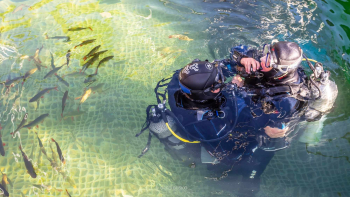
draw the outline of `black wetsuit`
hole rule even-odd
[[[210,100],[203,103],[192,101],[181,91],[179,85],[178,72],[176,72],[168,86],[168,100],[172,111],[186,129],[187,133],[181,129],[177,129],[176,133],[182,137],[191,141],[198,139],[202,139],[207,140],[216,139],[223,136],[232,130],[232,134],[222,140],[209,142],[201,142],[200,144],[213,156],[220,162],[219,166],[224,164],[229,167],[234,166],[234,171],[239,172],[243,175],[243,181],[251,182],[258,181],[260,176],[273,156],[274,151],[287,147],[288,143],[285,138],[270,139],[265,133],[264,128],[268,126],[272,127],[281,128],[289,127],[288,131],[294,128],[294,126],[299,121],[306,103],[300,101],[293,97],[289,97],[287,93],[268,99],[262,95],[254,96],[248,96],[239,92],[234,97],[232,92],[228,91],[223,91],[221,95],[215,100]],[[234,61],[226,61],[227,74],[234,73],[232,68],[236,65]],[[233,128],[236,117],[234,116],[236,109],[238,113],[237,125]],[[295,83],[302,83],[298,79]],[[237,107],[234,103],[237,102]]]

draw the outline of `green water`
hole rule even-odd
[[[77,1],[39,0],[18,1],[2,0],[0,4],[0,70],[1,82],[23,75],[36,65],[24,56],[33,56],[38,47],[44,46],[39,55],[43,65],[48,67],[36,72],[22,85],[17,83],[6,95],[6,87],[1,85],[0,115],[2,140],[5,144],[6,155],[0,158],[0,168],[14,184],[7,189],[12,196],[45,196],[66,196],[65,189],[73,196],[235,196],[233,191],[239,187],[228,182],[220,183],[204,179],[221,175],[207,170],[205,166],[199,165],[195,168],[190,168],[191,158],[185,158],[181,161],[175,160],[164,150],[162,144],[154,137],[150,149],[141,159],[136,158],[147,143],[147,133],[135,138],[145,119],[145,107],[156,102],[153,89],[160,79],[171,76],[173,72],[196,58],[213,60],[227,57],[229,48],[241,43],[258,46],[274,38],[298,42],[310,57],[324,62],[325,67],[331,71],[340,91],[336,105],[346,102],[349,95],[348,51],[349,29],[346,25],[348,14],[339,6],[344,3],[331,3],[332,13],[326,1],[299,1],[295,2],[275,1],[211,1],[125,0]],[[349,166],[345,156],[349,156],[346,129],[350,104],[335,109],[326,122],[320,145],[305,148],[305,144],[296,142],[290,149],[277,153],[263,175],[260,196],[318,196],[345,195],[349,181],[343,173]],[[101,45],[100,50],[109,50],[98,59],[113,55],[113,59],[102,65],[98,70],[97,81],[90,85],[85,83],[86,76],[68,74],[80,71],[84,62],[83,57],[96,45]],[[51,137],[59,143],[66,161],[65,165],[52,166],[49,160],[40,151],[35,132],[37,132],[50,158],[52,154],[50,144],[56,154],[55,144],[51,143]],[[42,114],[50,114],[38,127],[20,130],[20,137],[12,138],[11,133],[20,123],[26,111],[30,122]],[[56,66],[60,66],[66,62],[65,54],[72,49],[70,65],[63,68],[56,73],[69,83],[69,87],[58,81],[56,77],[43,78],[51,69],[51,52],[54,57]],[[32,179],[27,172],[18,147],[20,143],[33,163],[39,177]],[[37,103],[28,101],[42,89],[55,86],[59,88],[44,95],[37,110]],[[81,115],[76,114],[79,102],[76,98],[83,95],[84,89],[99,86],[80,106]],[[65,118],[61,121],[61,106],[63,94],[68,89],[69,96],[64,112]],[[48,39],[44,36],[69,36],[71,41]],[[74,48],[80,42],[96,38],[94,43]],[[95,71],[98,61],[85,71],[92,75]],[[67,31],[74,27],[92,27],[81,31]],[[172,35],[182,35],[184,39],[168,38]],[[43,186],[41,191],[34,184]],[[337,128],[337,134],[332,133]]]

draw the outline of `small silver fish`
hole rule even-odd
[[[44,77],[44,79],[45,79],[53,75],[54,73],[55,75],[57,71],[61,69],[65,64],[66,66],[66,63],[61,66],[59,67],[56,67],[47,73]]]
[[[39,123],[44,121],[45,118],[49,116],[49,114],[43,114],[41,115],[31,122],[26,125],[22,126],[25,128],[31,129],[31,127],[35,126],[39,127],[38,126]]]
[[[94,47],[88,54],[83,57],[84,62],[88,57],[89,57],[95,53],[100,47],[102,45],[97,45],[99,46]]]
[[[59,76],[57,75],[55,75],[58,80],[62,83],[68,87],[69,87],[69,83]]]
[[[71,52],[69,49],[66,54],[66,58],[67,62],[66,65],[67,63],[67,67],[69,67],[70,58],[71,54]]]
[[[68,36],[58,36],[50,37],[46,34],[45,33],[45,38],[48,39],[64,39],[63,43],[64,42],[69,42],[70,41],[70,37]]]
[[[62,99],[62,111],[61,116],[63,119],[63,112],[66,105],[66,101],[68,97],[68,89],[64,94],[64,95]]]

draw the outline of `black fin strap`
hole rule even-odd
[[[155,107],[157,105],[149,105],[146,109],[146,120],[143,125],[141,131],[137,134],[134,136],[137,137],[143,133],[147,128],[148,130],[148,128],[150,124],[149,112],[151,108],[151,107]]]
[[[151,132],[149,132],[148,141],[146,145],[146,146],[138,157],[139,158],[141,158],[147,151],[148,153],[148,151],[150,147],[152,135]]]

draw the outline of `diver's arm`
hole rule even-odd
[[[285,108],[284,112],[286,116],[282,117],[280,113],[272,113],[264,114],[256,118],[252,123],[256,130],[256,139],[258,142],[260,149],[267,151],[275,151],[283,149],[288,147],[289,143],[285,135],[290,128],[289,125],[292,117],[292,113],[289,113],[288,106],[284,105],[283,104],[284,110]],[[279,107],[277,107],[278,112],[283,110]],[[287,101],[284,102],[287,103]]]
[[[254,71],[255,71],[260,67],[260,63],[254,59],[257,55],[257,50],[253,49],[249,49],[248,46],[242,45],[238,45],[240,46],[232,47],[230,50],[230,59],[226,59],[219,61],[224,65],[223,70],[223,74],[224,72],[225,77],[230,77],[245,70],[247,74],[251,72],[250,71],[251,66]],[[249,67],[248,67],[244,65],[249,65]]]
[[[244,66],[245,70],[245,72],[250,73],[251,69],[253,70],[251,71],[255,71],[254,72],[260,68],[260,62],[259,62],[256,60],[252,58],[248,57],[244,57],[240,60],[240,64]]]
[[[276,127],[272,127],[268,126],[264,128],[265,133],[263,134],[257,135],[258,147],[263,150],[266,151],[276,151],[287,148],[289,146],[289,142],[286,139],[285,134],[288,129],[289,128],[281,129]]]
[[[280,129],[281,128],[267,126],[267,127],[264,128],[265,132],[265,134],[271,138],[280,138],[284,137],[286,133],[288,128]]]

